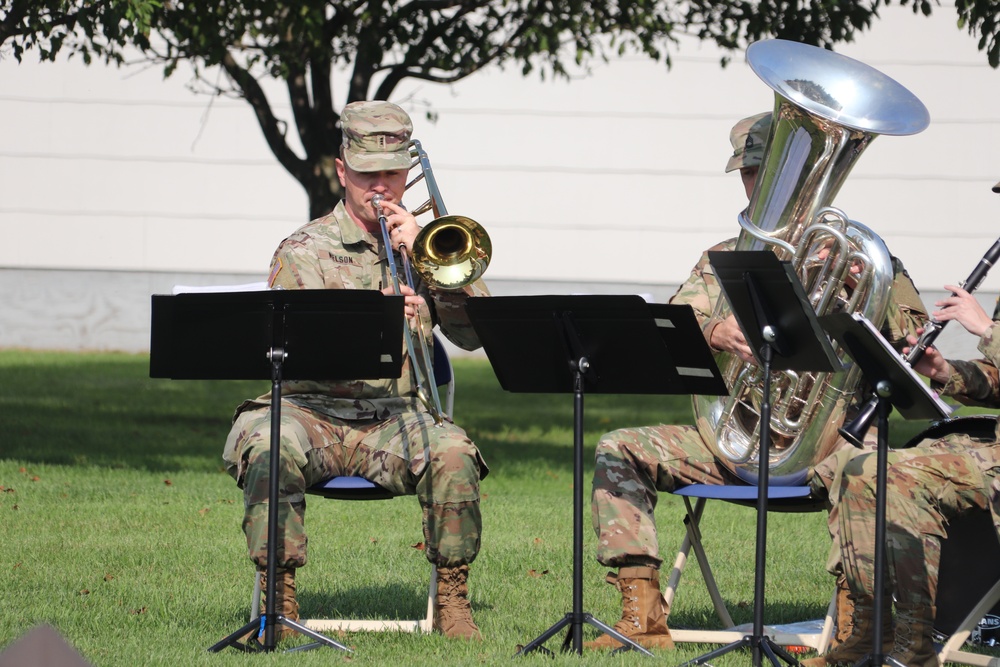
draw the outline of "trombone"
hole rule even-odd
[[[429,199],[412,211],[414,217],[432,209],[435,218],[420,230],[414,240],[412,255],[402,243],[395,250],[400,256],[406,284],[416,290],[413,273],[414,269],[427,285],[443,290],[457,291],[478,280],[487,268],[492,256],[492,247],[490,239],[484,228],[477,222],[464,216],[448,215],[429,160],[419,141],[413,140],[409,144],[410,155],[413,160],[410,169],[419,166],[421,171],[405,186],[404,191],[424,180]],[[415,387],[418,398],[431,413],[436,426],[441,426],[446,415],[443,411],[433,367],[433,351],[429,344],[418,311],[415,323],[407,320],[406,345],[413,369]],[[372,196],[371,203],[377,216],[387,254],[387,261],[395,295],[401,295],[401,285],[385,216],[381,204],[383,195]]]

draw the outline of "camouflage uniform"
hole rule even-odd
[[[417,495],[423,512],[423,526],[427,559],[441,567],[457,567],[472,562],[479,551],[482,524],[479,506],[479,481],[489,472],[478,450],[462,429],[447,420],[442,427],[434,427],[431,415],[416,396],[406,345],[401,378],[329,382],[287,381],[282,385],[279,523],[283,533],[277,549],[277,567],[296,568],[306,564],[305,489],[334,475],[362,475],[396,494]],[[269,282],[272,289],[355,289],[378,290],[391,284],[382,241],[352,221],[342,201],[329,216],[308,223],[280,244],[272,260]],[[251,559],[262,568],[266,563],[270,429],[269,394],[247,401],[238,408],[223,456],[228,470],[244,490],[245,512],[243,526]],[[443,292],[418,285],[415,291],[426,299],[431,314],[423,319],[428,332],[433,318],[447,338],[463,349],[476,349],[480,343],[464,312],[466,297],[488,295],[487,287],[479,280],[461,291]]]
[[[661,425],[622,429],[603,435],[597,446],[592,501],[592,521],[598,537],[597,561],[609,567],[648,566],[658,568],[662,561],[659,555],[654,515],[658,491],[670,491],[692,483],[715,484],[742,483],[715,458],[696,425]],[[711,266],[706,252],[670,302],[691,304],[708,342],[719,320],[713,318],[714,305],[721,295],[721,288]],[[898,266],[883,335],[900,348],[905,342],[905,333],[914,331],[926,318],[923,305],[905,270]],[[808,477],[816,493],[826,496],[829,489],[835,488],[842,466],[860,451],[842,440],[836,452],[818,464]],[[737,239],[731,239],[709,249],[715,251],[732,251]],[[839,552],[833,552],[828,567],[835,569]],[[829,509],[835,517],[835,507]],[[708,432],[706,424],[701,431]]]
[[[964,435],[953,435],[937,441],[926,441],[915,447],[890,451],[887,460],[886,509],[886,531],[888,578],[898,609],[932,608],[936,597],[941,545],[949,522],[965,512],[989,510],[1000,533],[1000,432],[992,442],[978,441]],[[877,460],[873,453],[853,459],[845,470],[840,491],[842,554],[849,585],[854,593],[871,595],[874,590],[875,485]],[[982,337],[977,348],[985,358],[973,361],[950,361],[955,372],[944,385],[932,381],[933,389],[964,404],[1000,409],[1000,381],[997,376],[1000,363],[1000,321],[996,321]]]

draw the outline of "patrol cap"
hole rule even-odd
[[[730,133],[730,140],[734,150],[726,166],[726,173],[745,167],[753,167],[761,164],[771,122],[772,112],[766,112],[742,119],[734,125]]]
[[[397,105],[384,101],[358,101],[346,105],[341,112],[341,120],[343,155],[346,164],[352,169],[359,172],[370,172],[403,169],[409,169],[411,162],[409,151],[409,143],[412,131],[412,122],[407,113]]]
[[[996,193],[1000,193],[1000,182],[997,183],[997,184],[992,187],[992,191]]]

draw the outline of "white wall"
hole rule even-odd
[[[593,73],[570,81],[543,82],[511,72],[487,71],[450,87],[410,82],[395,98],[411,110],[451,212],[472,216],[488,227],[496,255],[488,280],[678,284],[707,245],[736,234],[735,214],[745,203],[738,177],[724,174],[729,128],[739,118],[772,107],[773,94],[736,55],[734,63],[721,70],[716,50],[687,41],[676,55],[674,69],[635,58],[594,67]],[[270,156],[247,104],[197,96],[184,89],[184,73],[164,82],[158,69],[85,67],[76,60],[55,64],[18,63],[7,56],[0,67],[0,268],[263,274],[275,244],[307,218],[306,196]],[[999,233],[1000,197],[989,190],[1000,177],[1000,117],[1000,73],[989,68],[973,37],[956,28],[952,7],[938,7],[930,20],[896,6],[883,8],[883,20],[841,52],[882,70],[913,91],[931,110],[931,128],[913,137],[879,137],[859,161],[836,203],[883,235],[893,252],[903,258],[919,288],[927,290],[964,278]],[[984,293],[1000,287],[1000,274],[988,277]],[[426,105],[439,113],[434,125],[421,114]]]

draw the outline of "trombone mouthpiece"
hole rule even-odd
[[[375,194],[371,199],[371,205],[376,209],[380,208],[381,203],[384,199],[384,196],[380,194]]]

